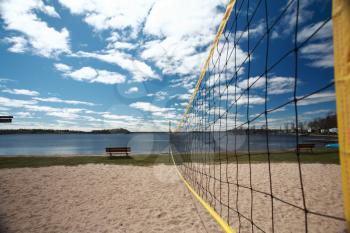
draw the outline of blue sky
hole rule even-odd
[[[175,125],[181,117],[208,53],[209,47],[215,35],[227,4],[226,0],[136,0],[131,5],[128,1],[86,0],[59,0],[55,1],[25,0],[2,0],[0,4],[0,114],[12,114],[15,118],[13,124],[0,126],[6,128],[50,128],[87,130],[105,128],[126,128],[133,131],[166,131],[170,120]],[[299,97],[327,85],[333,80],[333,66],[331,32],[332,25],[330,20],[300,51],[299,79],[297,88]],[[294,70],[291,65],[293,61],[291,56],[284,61],[270,72],[269,107],[274,107],[292,96],[291,90]],[[314,1],[301,1],[299,36],[300,43],[319,27],[330,14],[330,2]],[[271,50],[269,64],[275,61],[294,44],[290,37],[294,31],[293,22],[294,10],[292,6],[272,32],[270,42],[274,49]],[[318,116],[322,116],[335,109],[334,89],[330,88],[307,99],[300,106],[301,119],[306,121]],[[263,4],[258,9],[250,29],[251,44],[255,44],[265,31]],[[263,68],[265,47],[263,42],[252,55],[251,80],[259,76]],[[261,78],[253,91],[255,104],[250,114],[259,113],[264,105]],[[239,15],[242,27],[236,28],[243,33],[236,56],[239,60],[245,58],[247,51],[247,41],[243,26],[246,15]],[[281,12],[286,3],[279,5],[268,5],[272,23],[275,15]],[[274,119],[292,117],[287,105],[284,111],[276,112]],[[243,86],[248,77],[246,69],[242,69],[239,80]],[[219,42],[219,48],[225,45]],[[243,10],[247,1],[243,2]],[[244,101],[240,104],[244,109]],[[255,8],[252,2],[250,8]],[[277,123],[272,127],[279,127]]]

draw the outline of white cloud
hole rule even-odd
[[[317,93],[307,97],[307,98],[300,100],[298,103],[299,106],[304,106],[316,104],[331,102],[335,102],[335,94],[336,93],[328,91],[330,92],[325,92]],[[300,96],[296,98],[301,98]]]
[[[21,36],[7,37],[5,41],[12,43],[12,47],[8,49],[13,52],[22,53],[29,50],[38,55],[46,57],[51,57],[56,56],[62,53],[70,53],[69,36],[69,31],[65,28],[58,30],[49,26],[37,16],[37,10],[49,16],[54,17],[60,17],[52,6],[46,5],[40,0],[5,0],[0,2],[0,15],[3,20],[5,30],[18,32],[22,34]]]
[[[194,88],[195,85],[197,81],[198,77],[197,75],[188,75],[186,76],[182,76],[174,78],[171,80],[170,81],[171,84],[170,87],[184,87],[185,89],[189,89]]]
[[[227,1],[217,0],[190,0],[192,1],[182,0],[175,1],[169,0],[162,0],[154,3],[154,4],[147,18],[144,30],[146,33],[158,36],[173,36],[179,38],[188,35],[196,35],[200,34],[209,35],[213,33],[221,20],[223,12],[218,10],[218,6],[224,6]]]
[[[8,48],[9,51],[15,53],[23,53],[27,51],[28,49],[28,43],[26,39],[24,37],[20,36],[14,36],[12,37],[6,37],[4,38],[4,42],[9,43],[12,45],[10,48]]]
[[[113,84],[124,83],[126,79],[125,76],[122,75],[117,73],[104,70],[97,70],[98,75],[97,76],[96,78],[91,81],[93,82],[97,82],[107,84]]]
[[[84,21],[91,26],[96,30],[117,29],[123,29],[130,28],[133,30],[133,34],[137,33],[139,28],[142,24],[144,20],[155,1],[156,0],[135,0],[131,3],[127,1],[117,0],[73,0],[75,1],[67,0],[59,0],[60,3],[69,9],[71,13],[81,15],[84,17]]]
[[[4,78],[0,78],[0,83],[5,83],[10,82],[15,80]]]
[[[315,7],[309,7],[317,1],[317,0],[302,1],[298,2],[289,0],[288,3],[290,5],[287,10],[283,17],[281,25],[283,33],[285,34],[289,33],[294,30],[297,17],[296,16],[296,12],[298,9],[298,23],[301,24],[305,23],[305,22],[311,18],[312,18],[314,12],[311,9]],[[282,10],[287,6],[285,5],[284,4],[281,10]],[[316,3],[319,4],[323,4],[320,2]]]
[[[179,100],[183,100],[189,102],[190,98],[192,97],[194,90],[194,88],[189,88],[191,89],[187,89],[187,93],[177,94],[174,95],[170,97],[170,99],[175,98],[177,98]]]
[[[137,117],[132,115],[124,115],[114,114],[110,112],[97,112],[82,108],[59,108],[48,106],[40,106],[36,100],[25,101],[0,97],[0,106],[10,106],[6,110],[14,108],[22,109],[13,115],[19,119],[15,123],[11,125],[11,128],[49,128],[62,129],[66,128],[80,130],[88,130],[106,128],[114,128],[118,127],[126,128],[133,131],[154,131],[154,129],[161,131],[167,131],[169,119],[175,122],[180,118],[173,112],[168,113],[167,110],[172,110],[172,108],[163,108],[152,105],[144,105],[139,103],[135,105],[138,109],[148,111],[146,112],[151,112],[155,119],[145,119],[141,117]],[[30,122],[27,120],[23,121],[19,118],[34,118],[34,116],[39,119],[41,118],[40,114],[34,114],[37,113],[42,113],[53,118],[49,120],[53,120],[56,122],[52,124],[44,121],[36,122]],[[87,114],[96,114],[94,115],[85,115]],[[156,118],[161,117],[161,120]]]
[[[29,112],[17,112],[16,114],[15,112],[15,117],[18,118],[33,118],[33,114]]]
[[[168,108],[154,107],[148,108],[147,105],[143,105],[139,103],[135,105],[141,110],[151,111],[156,116],[160,116],[167,115],[162,119],[145,119],[141,117],[137,117],[130,115],[121,115],[108,112],[97,112],[83,108],[62,108],[38,105],[38,100],[23,100],[11,99],[3,97],[0,97],[0,106],[2,106],[0,110],[21,109],[20,113],[15,111],[14,116],[20,119],[11,125],[11,127],[22,128],[53,128],[62,129],[66,128],[80,130],[88,130],[106,128],[114,128],[118,127],[126,128],[133,131],[154,131],[154,129],[166,131],[168,128],[168,119],[177,117],[174,113],[167,114],[167,110],[172,110],[171,108],[167,109]],[[34,114],[36,113],[42,113],[53,118],[55,122],[54,124],[48,123],[44,121],[36,122],[30,122],[27,120],[23,121],[19,118],[34,118],[34,116],[39,119],[41,118],[40,114]],[[96,114],[94,115],[85,115],[87,114]]]
[[[72,68],[64,64],[55,64],[55,68],[63,73],[64,76],[69,77],[75,80],[79,81],[83,81],[91,83],[115,84],[124,83],[126,79],[125,76],[118,73],[112,72],[111,71],[95,69],[91,67],[83,67],[77,70],[72,70]]]
[[[149,97],[155,97],[157,101],[158,100],[164,100],[167,95],[168,97],[168,93],[164,91],[159,91],[155,93],[150,93],[146,95]]]
[[[72,67],[69,66],[65,64],[59,63],[55,63],[54,65],[57,70],[63,72],[67,72],[72,70]]]
[[[52,17],[60,18],[59,14],[56,11],[54,7],[47,5],[43,5],[43,7],[42,11],[48,15]]]
[[[249,95],[249,105],[257,105],[264,104],[265,102],[265,98],[259,97],[261,96],[253,95]],[[238,100],[236,102],[237,105],[243,105],[248,104],[248,97],[247,95],[243,95],[239,97],[237,97]]]
[[[133,121],[137,119],[138,119],[133,116],[127,115],[119,115],[108,113],[102,115],[103,117],[103,118],[111,120],[116,120],[129,121]]]
[[[64,100],[56,97],[42,98],[36,97],[32,99],[34,99],[38,101],[44,102],[57,103],[62,103],[76,105],[80,105],[95,106],[95,104],[90,102],[81,101],[73,100]]]
[[[312,111],[307,111],[301,114],[305,116],[310,116],[314,117],[318,115],[324,115],[334,112],[334,110],[328,109],[321,109]]]
[[[135,93],[139,91],[138,87],[133,87],[129,88],[125,93],[128,94]]]
[[[39,92],[25,89],[4,89],[6,90],[2,90],[2,92],[7,93],[18,95],[36,96],[38,96],[40,93]]]
[[[282,94],[289,93],[294,91],[294,87],[295,79],[294,77],[282,77],[276,76],[278,77],[274,77],[268,78],[268,93],[271,94]]]
[[[58,1],[74,14],[78,14],[84,16],[84,21],[97,30],[113,29],[111,36],[107,38],[108,44],[106,49],[94,52],[79,51],[71,56],[92,58],[117,65],[131,74],[133,81],[140,82],[162,78],[145,62],[140,59],[151,61],[164,74],[170,75],[177,74],[183,76],[198,75],[208,54],[208,47],[212,42],[224,12],[223,7],[227,6],[228,0],[194,0],[190,1],[182,0],[177,1],[167,0],[138,0],[131,5],[123,1],[93,0],[79,0],[75,1],[62,0]],[[241,49],[237,47],[238,58],[247,56]],[[142,35],[147,41],[136,42],[136,38]],[[137,51],[131,55],[124,52],[129,50]]]
[[[249,30],[249,36],[252,37],[256,37],[260,36],[264,34],[266,30],[266,26],[264,21],[260,21],[255,27],[250,27]],[[247,30],[243,32],[238,30],[236,34],[237,38],[241,37],[243,39],[247,39],[248,37],[248,32]]]
[[[280,107],[276,109],[274,109],[274,110],[270,112],[270,114],[274,114],[282,112],[286,112],[287,110],[287,108],[285,107]],[[271,110],[273,109],[268,109],[268,111]]]
[[[141,117],[137,117],[130,115],[122,115],[110,113],[107,113],[103,114],[103,123],[104,127],[110,128],[121,127],[126,128],[133,131],[153,131],[153,133],[155,129],[158,131],[167,131],[168,129],[169,118],[165,119],[146,119]],[[155,116],[159,113],[157,113],[153,116]],[[168,118],[171,115],[167,115]]]
[[[159,107],[150,103],[146,102],[137,102],[130,104],[131,107],[145,111],[150,112],[164,112],[162,113],[173,110],[175,109],[171,108],[165,108]]]
[[[74,79],[74,80],[83,81],[87,81],[94,80],[98,74],[96,70],[94,68],[90,67],[81,67],[83,68],[66,73],[65,72],[65,76],[68,76]]]
[[[300,32],[298,32],[298,41],[301,42],[305,41],[308,38],[314,33],[318,30],[319,30],[312,38],[312,40],[317,39],[327,39],[332,37],[332,20],[331,20],[327,22],[322,21],[315,23],[313,23],[302,28]]]
[[[175,109],[173,108],[160,107],[150,103],[146,102],[136,102],[129,105],[130,107],[134,108],[147,112],[151,113],[153,116],[167,118],[169,119],[179,117],[174,113]]]
[[[246,89],[251,86],[253,88],[261,88],[265,86],[265,77],[261,77],[258,76],[254,77],[250,77],[249,79],[245,79],[237,83],[237,86],[242,89]]]
[[[172,75],[178,75],[181,77],[174,80],[172,85],[180,85],[185,84],[184,88],[192,88],[199,76],[209,53],[209,45],[214,37],[213,35],[204,40],[201,35],[193,35],[181,39],[169,37],[161,41],[157,40],[148,42],[144,45],[144,50],[141,55],[145,59],[150,59],[155,63],[157,67],[161,69],[163,74]],[[220,57],[220,71],[225,74],[224,69],[230,73],[234,70],[235,59],[236,57],[237,67],[238,67],[242,64],[247,55],[238,45],[235,51],[226,43],[220,42],[218,45],[218,51],[224,51]],[[218,58],[219,54],[216,49],[211,60],[215,63]],[[244,69],[243,68],[239,70],[239,74],[243,73]],[[207,48],[203,50],[196,49],[197,47],[203,49],[203,46]],[[213,64],[210,61],[209,70]],[[227,60],[227,67],[223,66]],[[229,53],[226,52],[228,48]]]
[[[161,69],[163,74],[171,75],[176,74],[185,75],[194,74],[198,75],[203,65],[204,61],[208,54],[207,49],[203,52],[199,52],[194,48],[201,45],[208,46],[211,41],[212,37],[205,43],[199,43],[202,41],[195,41],[196,35],[195,38],[173,38],[169,37],[163,40],[150,41],[145,44],[143,52],[141,54],[142,59],[149,59],[153,61],[157,67]]]
[[[79,115],[85,111],[85,109],[79,108],[58,108],[49,106],[31,105],[25,105],[24,108],[32,112],[42,112],[46,114],[47,116],[51,116],[60,118],[69,119],[77,119],[81,118],[81,115]]]
[[[75,119],[80,118],[80,115],[75,113],[76,112],[69,111],[66,109],[61,109],[58,111],[54,111],[45,113],[49,116],[52,116],[60,118],[69,119]]]
[[[104,128],[117,128],[121,127],[136,132],[140,131],[144,132],[148,131],[153,132],[154,132],[156,128],[157,131],[168,131],[168,126],[169,120],[149,119],[150,120],[142,119],[114,120],[110,120],[104,119],[103,124]]]
[[[109,43],[107,47],[109,49],[123,49],[130,50],[135,49],[137,45],[135,44],[130,43],[126,42],[115,41],[110,43]]]
[[[283,94],[293,92],[294,88],[294,77],[293,77],[271,76],[273,77],[268,77],[267,86],[268,84],[268,94],[270,95]],[[266,84],[265,80],[266,80],[264,76],[262,77],[257,76],[255,77],[250,77],[249,80],[249,86],[251,86],[251,89],[264,89]],[[239,92],[248,88],[248,79],[243,79],[245,80],[240,81],[237,85],[239,88]]]
[[[33,105],[37,103],[37,101],[33,100],[25,100],[11,99],[4,97],[0,97],[0,106],[12,108],[14,107],[17,108],[22,108],[29,105]]]
[[[172,75],[177,74],[184,76],[194,76],[198,77],[208,55],[209,47],[213,40],[217,31],[217,27],[222,18],[223,11],[218,10],[218,6],[226,7],[227,1],[214,1],[210,0],[202,1],[198,0],[190,1],[183,0],[177,1],[165,0],[156,2],[147,19],[143,32],[157,37],[155,39],[144,44],[144,49],[141,53],[141,57],[145,59],[151,59],[164,74]],[[243,57],[246,57],[245,53],[238,47],[236,57],[238,57],[237,63],[241,62]],[[223,61],[230,58],[225,58],[226,52],[220,56]],[[220,42],[218,47],[220,51],[224,43]],[[166,11],[163,9],[175,9],[171,11]],[[216,61],[216,55],[214,55],[212,60]],[[233,61],[234,55],[230,59]],[[235,63],[229,62],[230,65]]]
[[[178,96],[178,99],[183,100],[189,101],[190,97],[191,99],[192,94],[186,93],[187,94],[182,94]]]
[[[11,110],[9,108],[0,106],[0,111],[6,111]]]
[[[302,28],[298,35],[298,41],[303,42],[319,29],[319,31],[315,34],[313,36],[306,45],[301,48],[301,53],[303,58],[307,59],[311,62],[307,65],[318,68],[332,68],[334,64],[333,51],[332,34],[332,22],[331,20],[326,23],[322,21],[308,25]]]
[[[128,50],[137,48],[142,58],[152,60],[159,69],[165,74],[179,74],[183,75],[194,74],[198,74],[208,53],[202,48],[211,44],[223,15],[224,12],[222,7],[226,7],[228,0],[194,0],[190,1],[182,0],[177,1],[167,0],[138,0],[132,4],[127,3],[123,1],[93,0],[78,0],[73,2],[66,0],[60,0],[60,3],[66,7],[74,14],[78,14],[83,16],[85,21],[96,30],[114,29],[111,35],[108,39],[109,43],[106,50],[94,53],[90,52],[78,52],[74,56],[94,58],[117,65],[131,73],[134,81],[140,82],[153,79],[161,79],[146,63],[137,60],[128,54],[122,53],[117,50],[122,49]],[[151,41],[147,41],[144,45],[136,46],[134,39],[136,35],[141,33],[145,37],[155,38]]]
[[[333,49],[333,44],[331,40],[327,40],[327,41],[318,42],[309,44],[303,47],[301,50],[303,57],[311,61],[309,64],[310,66],[318,68],[332,68],[334,64]]]
[[[143,81],[156,79],[160,80],[161,78],[153,71],[151,67],[144,62],[138,60],[134,58],[131,55],[112,49],[96,53],[92,52],[85,52],[81,51],[77,52],[74,56],[79,57],[94,58],[106,62],[117,65],[126,70],[130,72],[132,76],[132,80],[136,82],[143,82]]]

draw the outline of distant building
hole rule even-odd
[[[328,130],[330,133],[338,133],[338,129],[336,128],[332,128]]]

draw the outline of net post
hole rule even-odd
[[[349,96],[350,86],[350,11],[350,4],[348,0],[332,0],[333,30],[334,63],[336,99],[338,129],[339,151],[341,167],[344,202],[344,207],[345,217],[348,224],[348,228],[350,229],[350,100]]]

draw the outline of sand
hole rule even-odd
[[[207,232],[220,232],[216,224],[203,209],[199,209],[199,216],[197,212],[194,200],[178,177],[173,166],[159,165],[152,167],[148,167],[105,165],[90,165],[70,167],[58,166],[53,167],[8,169],[0,169],[0,232]],[[200,218],[207,222],[204,228]]]
[[[238,231],[240,226],[240,232],[272,232],[272,209],[270,191],[269,169],[267,163],[251,164],[251,172],[248,164],[238,164],[238,173],[236,164],[232,163],[227,166],[228,173],[226,177],[226,164],[221,164],[221,179],[215,180],[212,177],[220,178],[220,166],[215,164],[215,175],[214,172],[214,166],[203,166],[203,164],[193,164],[193,169],[209,174],[207,177],[198,175],[195,179],[200,181],[205,184],[204,188],[209,191],[207,200],[220,214],[227,221]],[[306,232],[302,190],[300,184],[298,163],[271,163],[271,170],[272,193],[274,197],[273,202],[274,232],[282,233],[293,232]],[[341,184],[341,171],[339,165],[329,164],[302,164],[301,169],[305,200],[306,209],[310,212],[342,218],[344,218],[342,189]],[[346,222],[343,220],[337,220],[310,213],[307,213],[307,232],[330,232],[341,233],[346,232]],[[219,180],[228,181],[229,185],[225,182],[221,183],[221,194]],[[241,214],[239,223],[237,211]],[[250,220],[252,219],[254,223],[253,230]],[[250,186],[254,190],[251,197]],[[240,187],[237,189],[237,177]],[[216,196],[216,199],[211,197],[210,193]],[[205,196],[205,192],[200,193]],[[225,206],[230,206],[230,210]]]
[[[91,164],[71,167],[62,166],[33,168],[0,169],[0,232],[222,232],[216,223],[207,213],[193,198],[177,175],[174,167],[167,165],[158,165],[147,167],[116,165],[96,165]],[[307,164],[302,166],[307,197],[306,204],[310,210],[343,217],[342,195],[340,181],[340,169],[338,165]],[[272,164],[274,194],[300,207],[301,203],[295,164]],[[304,232],[303,213],[279,202],[275,202],[275,232]],[[263,195],[254,194],[254,210],[253,214],[254,222],[267,232],[271,231],[270,197]],[[310,215],[309,219],[309,232],[345,232],[345,221],[329,221],[323,218],[317,218]],[[269,191],[267,164],[252,164],[253,175],[252,182],[254,188],[264,191]],[[250,217],[250,191],[239,188],[239,209],[245,216]],[[249,168],[246,164],[239,166],[239,183],[249,185]],[[232,181],[236,179],[235,164],[230,164],[228,178]],[[241,232],[251,232],[249,222],[241,220]],[[235,203],[235,185],[230,185],[230,204]],[[231,215],[229,220],[233,226],[237,226],[237,215]],[[228,200],[227,195],[223,190],[221,200]],[[225,209],[221,209],[222,215],[227,216]],[[218,190],[218,183],[211,188]],[[215,207],[220,211],[219,202]],[[224,168],[221,177],[225,177]],[[260,232],[256,228],[253,232]]]

